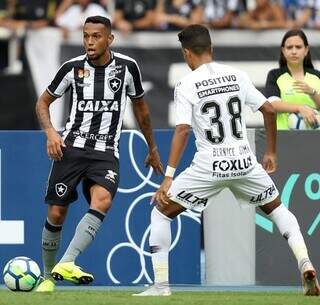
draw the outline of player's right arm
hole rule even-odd
[[[63,155],[61,147],[66,147],[62,138],[55,129],[52,124],[50,118],[49,106],[58,98],[62,96],[68,89],[71,83],[73,72],[74,65],[72,61],[68,61],[61,66],[51,83],[48,87],[39,98],[36,104],[36,111],[39,123],[41,127],[45,132],[47,137],[47,153],[49,158],[57,161],[61,160]]]
[[[243,74],[244,87],[246,88],[246,98],[245,102],[252,110],[254,112],[258,110],[263,114],[265,130],[266,130],[266,140],[267,148],[262,161],[262,165],[265,170],[269,173],[274,172],[277,168],[276,143],[277,135],[276,116],[276,112],[273,106],[261,92],[255,88],[253,84],[247,75],[248,74]]]
[[[266,140],[267,148],[262,161],[262,165],[265,170],[269,173],[273,173],[277,168],[276,144],[277,135],[276,120],[276,112],[270,102],[266,101],[259,109],[263,115],[264,120],[264,124],[266,132]]]
[[[175,170],[179,163],[184,151],[187,144],[192,118],[192,104],[189,98],[190,94],[186,91],[185,86],[183,90],[180,82],[176,86],[174,95],[175,109],[176,126],[174,134],[172,139],[171,148],[168,161],[167,168],[165,173],[165,177],[160,187],[156,193],[154,197],[158,203],[168,204],[170,195],[168,191],[172,183],[173,178]]]
[[[55,101],[56,97],[52,96],[45,90],[39,98],[36,104],[36,112],[40,126],[45,131],[47,138],[47,153],[50,158],[57,161],[62,159],[63,154],[61,148],[62,146],[65,147],[64,141],[54,128],[51,122],[50,117],[49,107],[51,103]]]
[[[171,148],[168,161],[168,167],[173,169],[177,168],[177,167],[182,156],[188,141],[188,138],[190,129],[190,125],[185,124],[181,124],[176,126],[174,134],[172,139]],[[155,198],[157,202],[167,204],[169,203],[169,198],[168,191],[172,183],[173,175],[168,174],[168,168],[167,170],[164,179],[160,187],[156,193]]]

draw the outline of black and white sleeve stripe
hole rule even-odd
[[[72,62],[68,62],[63,64],[55,76],[53,80],[49,86],[48,86],[47,90],[49,94],[57,98],[62,96],[69,87],[71,83],[71,81],[70,76],[68,79],[68,73],[72,70],[73,66]]]
[[[142,85],[142,80],[140,70],[136,62],[134,61],[129,61],[127,66],[129,74],[129,82],[128,91],[127,93],[130,98],[139,98],[143,96],[144,95],[144,91]]]

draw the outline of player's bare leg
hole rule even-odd
[[[151,254],[152,254],[152,262],[154,274],[154,285],[142,293],[136,294],[133,296],[171,296],[171,291],[169,285],[169,270],[168,259],[171,242],[171,230],[170,225],[172,220],[186,209],[180,205],[170,200],[168,204],[159,204],[152,210],[151,217],[151,229],[149,241]]]
[[[262,211],[266,213],[274,222],[277,226],[282,236],[287,240],[290,247],[297,260],[299,269],[301,274],[302,283],[304,292],[305,295],[309,295],[316,296],[320,295],[320,289],[318,281],[316,276],[316,272],[309,258],[307,249],[296,218],[285,206],[281,204],[279,197],[273,201],[265,205],[260,207]]]
[[[67,280],[79,284],[88,284],[93,281],[94,278],[92,274],[83,271],[79,266],[75,265],[75,261],[79,254],[83,252],[91,243],[94,239],[102,223],[106,213],[111,206],[112,196],[105,188],[96,184],[90,187],[90,191],[91,201],[90,208],[79,223],[76,229],[75,234],[60,262],[52,269],[52,276],[57,280]]]

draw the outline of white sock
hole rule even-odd
[[[287,239],[288,243],[294,254],[297,260],[300,271],[302,266],[306,261],[310,262],[307,249],[296,218],[293,213],[292,213],[282,204],[274,210],[268,215],[274,222],[277,226],[282,236]]]
[[[168,259],[171,242],[171,228],[170,226],[172,219],[164,215],[158,210],[154,207],[151,214],[151,229],[149,241],[150,249],[152,256],[152,262],[154,274],[154,284],[168,282],[169,274]]]

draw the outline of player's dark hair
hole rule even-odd
[[[309,46],[307,38],[304,32],[300,29],[294,29],[287,31],[284,36],[281,43],[281,47],[283,48],[287,39],[294,36],[299,36],[303,41],[305,47],[307,47]],[[307,54],[304,59],[303,63],[303,67],[306,68],[314,68],[311,57],[310,48]],[[286,67],[287,65],[287,61],[283,54],[282,50],[280,51],[279,66],[282,67]]]
[[[85,25],[86,23],[103,24],[107,29],[107,30],[111,31],[111,23],[110,19],[107,18],[102,16],[89,16],[85,21]]]
[[[182,48],[188,49],[192,51],[194,53],[199,55],[206,52],[211,52],[212,48],[210,34],[208,29],[204,26],[198,24],[194,24],[189,26],[184,29],[178,34],[178,38],[181,43]]]

